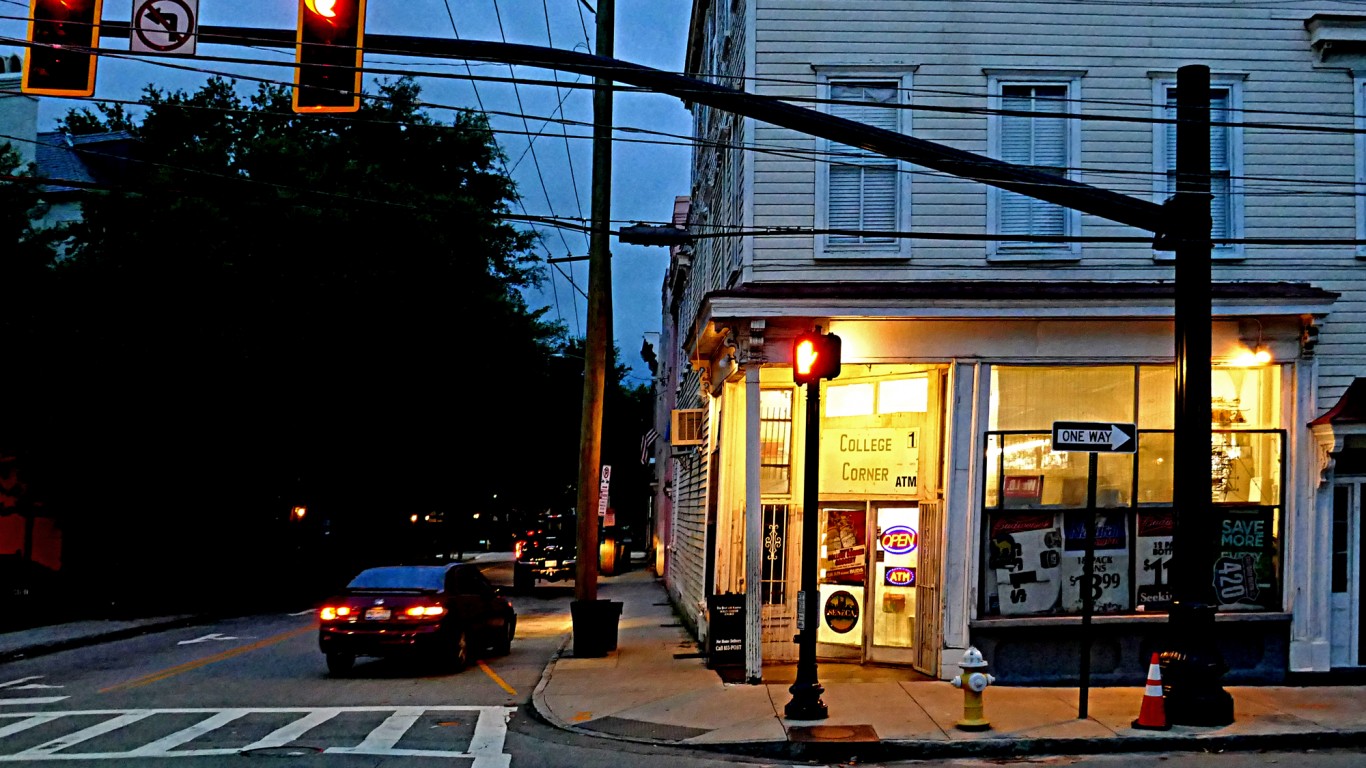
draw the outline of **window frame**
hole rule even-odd
[[[1224,89],[1228,91],[1228,121],[1236,124],[1228,129],[1229,218],[1227,237],[1238,239],[1244,237],[1245,199],[1242,179],[1244,171],[1244,143],[1242,121],[1244,75],[1214,73],[1210,76],[1211,89]],[[1165,73],[1153,79],[1153,116],[1155,120],[1152,133],[1153,159],[1153,200],[1160,205],[1167,199],[1167,169],[1166,144],[1167,132],[1176,128],[1173,124],[1165,123],[1168,89],[1177,87],[1175,74]],[[1215,244],[1211,250],[1211,258],[1217,260],[1236,260],[1246,257],[1243,244]],[[1176,254],[1170,251],[1154,251],[1154,261],[1173,262]]]
[[[876,68],[854,66],[822,65],[817,68],[817,88],[820,99],[831,99],[831,87],[842,83],[882,81],[896,83],[898,104],[904,106],[910,104],[911,73],[914,67]],[[817,234],[815,241],[815,257],[842,259],[907,259],[911,257],[912,246],[910,238],[900,237],[889,243],[832,243],[827,234]],[[815,160],[816,176],[815,224],[818,231],[830,228],[830,164],[824,156]],[[901,161],[893,161],[897,173],[895,230],[905,231],[911,228],[911,180],[907,164]],[[897,133],[909,134],[911,129],[910,109],[898,109],[897,114]],[[834,151],[835,142],[828,139],[817,139],[817,150],[822,153]],[[822,102],[819,109],[828,114],[830,105]]]
[[[1354,137],[1355,153],[1355,189],[1356,239],[1366,241],[1366,75],[1355,75],[1353,79],[1354,122],[1357,132]],[[1358,244],[1356,248],[1356,259],[1366,260],[1366,244]]]
[[[1010,86],[1065,86],[1068,104],[1080,104],[1083,71],[1012,71],[988,71],[987,119],[988,156],[1002,159],[1003,119],[999,113],[1003,106],[1003,89]],[[988,242],[987,259],[994,262],[1076,260],[1081,258],[1081,243],[1031,243],[992,240]],[[1081,146],[1081,120],[1067,119],[1066,135],[1066,179],[1080,182]],[[987,213],[988,233],[1002,233],[1001,212],[1005,191],[993,186],[988,188]],[[1081,212],[1073,208],[1064,208],[1064,236],[1078,236],[1081,231]],[[1063,110],[1069,114],[1079,111],[1068,107]]]

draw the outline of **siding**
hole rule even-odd
[[[755,0],[755,91],[765,95],[806,99],[817,97],[817,69],[823,65],[860,65],[913,76],[909,130],[915,136],[973,152],[987,153],[988,123],[986,116],[932,111],[933,106],[986,107],[988,70],[1062,70],[1082,72],[1080,113],[1143,120],[1153,117],[1153,81],[1187,63],[1207,63],[1215,74],[1239,77],[1245,123],[1275,123],[1349,129],[1355,124],[1351,73],[1340,67],[1316,65],[1303,22],[1313,13],[1362,13],[1360,6],[1287,2],[1270,7],[1231,5],[922,0]],[[1243,128],[1244,237],[1356,238],[1354,137],[1348,132],[1321,133],[1251,125]],[[1168,280],[1174,275],[1170,261],[1156,261],[1145,244],[1084,244],[1078,262],[1057,264],[990,262],[983,242],[914,240],[910,260],[877,262],[816,258],[812,236],[755,237],[752,270],[753,281],[1045,279]],[[1354,377],[1366,373],[1366,301],[1358,289],[1366,288],[1366,267],[1352,246],[1247,246],[1241,260],[1216,262],[1215,279],[1303,281],[1344,294],[1323,327],[1317,352],[1320,368],[1319,409],[1329,408]],[[752,152],[754,226],[816,226],[816,160],[779,153],[814,153],[822,148],[812,137],[758,123],[753,141],[762,151]],[[1085,121],[1081,129],[1081,181],[1154,201],[1153,125],[1143,122]],[[987,219],[987,187],[907,165],[911,180],[912,230],[984,233]],[[1147,234],[1083,214],[1081,235],[1140,237]]]

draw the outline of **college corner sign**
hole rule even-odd
[[[857,429],[827,429],[822,432],[820,447],[820,493],[838,493],[918,496],[918,463],[920,448],[920,428],[861,428]]]

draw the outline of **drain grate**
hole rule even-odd
[[[239,755],[251,757],[285,758],[290,757],[299,757],[323,753],[324,749],[319,747],[292,745],[275,747],[265,747],[239,751]]]
[[[872,726],[863,724],[847,725],[789,726],[788,733],[790,741],[807,742],[876,742],[881,741]]]
[[[710,729],[655,723],[612,716],[607,716],[583,724],[578,727],[614,735],[630,737],[657,739],[672,741],[681,741],[708,733]]]

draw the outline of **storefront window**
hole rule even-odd
[[[992,370],[990,430],[986,435],[984,611],[989,617],[1080,613],[1088,501],[1096,506],[1095,575],[1091,587],[1096,613],[1163,609],[1172,598],[1170,575],[1173,531],[1173,375],[1171,366],[1122,366],[1034,368],[1000,366]],[[1222,610],[1266,610],[1280,607],[1279,533],[1285,436],[1280,428],[1280,368],[1216,368],[1212,376],[1211,502],[1219,521],[1214,587]],[[1138,424],[1136,453],[1097,454],[1095,500],[1088,500],[1089,454],[1051,451],[1052,421],[1111,421]]]

